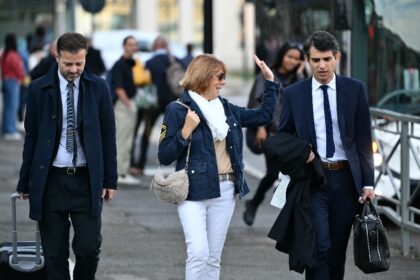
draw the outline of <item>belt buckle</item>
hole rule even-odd
[[[68,167],[66,170],[66,174],[69,175],[75,175],[76,173],[76,167]]]
[[[329,162],[328,165],[328,169],[334,171],[335,171],[339,170],[339,166],[338,162]]]
[[[228,181],[229,179],[229,174],[225,173],[226,174],[219,174],[219,181],[221,182]]]

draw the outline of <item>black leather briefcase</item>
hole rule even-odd
[[[376,209],[371,201],[367,200],[364,204],[359,213],[355,218],[353,226],[354,242],[354,260],[357,267],[365,273],[374,273],[388,270],[390,265],[390,253],[386,231],[378,214]]]

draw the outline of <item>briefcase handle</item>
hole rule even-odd
[[[35,252],[35,257],[28,255],[18,255],[17,244],[17,229],[16,206],[16,199],[21,195],[16,192],[11,195],[12,213],[12,224],[13,228],[12,233],[12,250],[13,252],[9,259],[10,266],[17,270],[27,272],[36,271],[44,267],[44,259],[41,255],[41,245],[39,227],[38,223],[36,223],[35,234],[35,241],[36,245]]]
[[[360,219],[361,218],[363,218],[369,215],[369,213],[370,213],[376,217],[379,217],[379,215],[374,205],[370,199],[369,198],[364,202],[362,211]]]

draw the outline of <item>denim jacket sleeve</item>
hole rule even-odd
[[[161,164],[165,165],[169,165],[180,158],[188,144],[188,141],[184,139],[181,134],[181,130],[184,124],[185,117],[187,112],[186,109],[172,101],[167,107],[165,113],[163,122],[161,126],[161,132],[159,141],[158,154],[158,159]]]
[[[265,82],[264,91],[262,95],[262,100],[261,106],[251,109],[241,108],[241,121],[242,127],[252,127],[265,125],[269,123],[273,120],[273,113],[275,109],[276,105],[277,98],[277,94],[279,91],[279,83],[266,80]]]

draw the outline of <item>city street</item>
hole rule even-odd
[[[141,178],[142,182],[140,186],[130,186],[120,185],[115,199],[109,203],[104,203],[103,218],[103,243],[100,263],[97,275],[97,280],[167,280],[183,279],[184,267],[186,256],[182,230],[177,216],[176,207],[159,201],[149,189],[153,172],[156,168],[156,153],[160,127],[156,126],[152,135],[146,175]],[[273,240],[266,237],[280,210],[269,205],[270,195],[259,209],[254,227],[247,227],[242,220],[242,213],[244,209],[244,200],[236,200],[236,212],[233,217],[222,257],[222,265],[221,280],[305,279],[302,275],[288,271],[288,256],[275,250]],[[390,225],[388,232],[390,240],[392,260],[390,270],[379,274],[365,275],[354,266],[352,245],[351,241],[347,255],[346,279],[415,280],[420,278],[420,239],[418,235],[412,235],[413,250],[410,256],[402,258],[400,248],[400,234],[398,228]],[[8,142],[0,139],[0,213],[0,242],[11,241],[11,213],[9,196],[16,188],[21,160],[23,141]],[[228,77],[227,83],[228,87],[221,93],[237,105],[246,105],[250,84]],[[244,155],[248,172],[246,178],[253,193],[264,170],[264,161],[262,157],[253,155],[246,149]],[[33,223],[28,220],[27,202],[18,201],[19,233],[19,240],[33,239],[32,231]],[[252,197],[250,193],[245,199]]]

